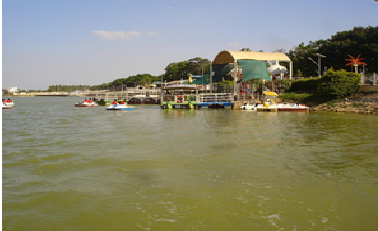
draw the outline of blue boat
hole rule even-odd
[[[111,104],[110,106],[105,109],[108,110],[116,110],[121,111],[128,110],[132,110],[136,107],[129,106],[126,104]]]

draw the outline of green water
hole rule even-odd
[[[104,107],[92,108],[76,108],[72,106],[79,98],[15,98],[16,108],[2,111],[2,225],[5,230],[167,230],[378,230],[378,117],[371,115],[287,112],[256,112],[232,110],[161,110],[155,106],[137,106],[134,111],[106,111]]]

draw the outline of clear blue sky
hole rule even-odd
[[[378,26],[378,3],[373,0],[307,0],[213,1],[170,1],[84,0],[2,0],[2,89],[17,85],[22,89],[46,90],[48,86],[57,84],[68,85],[75,84],[96,85],[137,74],[148,73],[155,75],[164,74],[164,69],[169,63],[181,61],[196,57],[206,58],[212,61],[220,50],[239,50],[247,47],[254,51],[262,50],[269,52],[282,48],[288,50],[301,43],[329,38],[338,31],[349,30],[356,26]]]

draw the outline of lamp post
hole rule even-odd
[[[317,57],[318,57],[318,63],[317,63],[310,57],[308,57],[308,59],[315,63],[318,67],[318,76],[320,79],[321,75],[321,58],[325,58],[327,57],[319,53],[318,53],[313,54]]]

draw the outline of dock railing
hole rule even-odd
[[[124,99],[128,100],[132,98],[156,98],[156,99],[160,98],[160,90],[136,90],[132,89],[134,90],[121,91],[117,91],[100,93],[96,94],[96,98],[104,99],[105,100]]]
[[[199,94],[199,102],[234,102],[234,94],[232,93],[201,93],[203,94]]]

